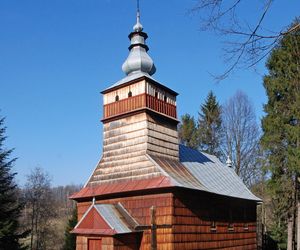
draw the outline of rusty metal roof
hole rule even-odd
[[[98,185],[90,186],[87,185],[78,192],[69,197],[72,199],[75,199],[93,197],[103,195],[121,193],[134,191],[153,190],[153,189],[171,187],[170,178],[166,176],[161,177],[153,178],[149,179],[133,180],[129,180],[111,183],[102,184]]]
[[[250,191],[232,169],[221,163],[219,159],[212,155],[206,154],[190,148],[180,145],[179,150],[180,161],[164,157],[153,155],[146,155],[148,161],[155,165],[160,176],[158,177],[147,177],[140,176],[139,179],[127,179],[118,182],[112,181],[108,181],[102,184],[94,185],[87,185],[77,193],[70,197],[76,199],[92,197],[103,195],[122,193],[136,191],[142,191],[173,187],[180,187],[203,191],[231,197],[256,201],[260,201],[260,199],[254,195]]]

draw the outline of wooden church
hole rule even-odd
[[[256,218],[256,205],[260,200],[250,192],[233,170],[219,161],[215,156],[202,153],[179,144],[177,127],[178,123],[176,107],[176,92],[156,80],[152,76],[156,70],[153,62],[147,53],[148,47],[145,42],[147,35],[143,30],[138,11],[137,22],[129,36],[131,43],[129,47],[130,54],[122,67],[127,76],[103,91],[103,155],[86,184],[80,191],[71,197],[77,202],[78,212],[78,222],[72,232],[77,236],[76,250],[151,249],[171,250],[196,249],[257,249]]]

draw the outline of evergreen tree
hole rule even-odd
[[[194,117],[193,117],[188,114],[186,114],[181,117],[181,123],[179,127],[179,138],[181,143],[188,147],[195,148],[195,149],[199,147],[199,136],[196,124]]]
[[[70,231],[73,230],[77,223],[77,208],[74,208],[73,211],[72,216],[69,220],[65,231],[65,241],[64,245],[63,250],[76,250],[76,236],[75,234],[71,234]]]
[[[205,152],[220,157],[221,155],[220,145],[221,143],[221,107],[217,101],[215,96],[212,91],[210,91],[204,103],[201,107],[201,109],[199,113],[198,126],[199,131],[198,131],[200,139],[200,149]]]
[[[281,249],[284,249],[286,237],[287,222],[295,219],[296,202],[299,191],[298,179],[300,171],[300,31],[298,30],[284,36],[273,51],[267,61],[268,75],[264,77],[264,86],[268,97],[268,101],[264,108],[266,115],[262,120],[263,136],[261,142],[268,155],[268,170],[271,176],[269,184],[275,206],[274,216],[273,235],[281,245]],[[290,244],[293,237],[289,235]],[[293,25],[300,23],[297,20]],[[291,222],[290,226],[296,223]]]
[[[19,228],[19,224],[18,220],[21,214],[22,204],[18,200],[18,191],[17,186],[14,182],[14,178],[16,174],[12,172],[12,165],[16,159],[9,159],[12,150],[8,150],[4,148],[5,135],[4,118],[0,118],[0,249],[7,249],[11,250],[20,249],[24,249],[19,242],[19,239],[24,237],[25,235],[18,232]]]

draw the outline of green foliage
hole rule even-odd
[[[186,114],[181,117],[181,123],[179,127],[179,134],[180,142],[186,146],[197,149],[199,146],[199,136],[198,131],[194,117],[193,117],[188,114]]]
[[[198,125],[198,131],[200,139],[200,149],[205,152],[220,157],[221,155],[220,145],[221,141],[221,122],[222,124],[221,115],[221,107],[217,101],[215,96],[212,91],[210,91],[204,103],[201,107],[199,114]]]
[[[0,249],[8,249],[12,250],[19,249],[26,249],[18,241],[26,235],[18,232],[19,224],[18,220],[21,214],[22,207],[23,207],[18,198],[18,191],[17,186],[14,182],[14,178],[17,173],[12,173],[11,169],[13,164],[16,159],[9,159],[12,150],[5,150],[3,144],[6,138],[4,134],[6,129],[4,126],[4,118],[0,118]]]
[[[62,250],[76,250],[76,236],[75,234],[71,234],[70,231],[73,230],[77,223],[77,208],[74,208],[73,211],[72,216],[69,220],[65,231],[65,242],[63,247]]]
[[[268,168],[271,178],[269,188],[272,193],[273,201],[275,205],[273,231],[272,233],[276,240],[283,246],[286,240],[286,227],[287,219],[292,215],[295,204],[296,181],[300,171],[300,31],[298,30],[283,37],[271,54],[267,62],[267,67],[269,71],[268,75],[264,77],[264,86],[268,97],[268,101],[264,108],[266,115],[262,120],[263,135],[261,141],[261,143],[267,154],[268,158]],[[292,25],[296,25],[297,21]]]

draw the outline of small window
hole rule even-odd
[[[233,217],[232,214],[232,208],[229,208],[229,218],[228,231],[234,231]]]
[[[119,101],[119,97],[120,96],[116,95],[115,100],[116,102]]]
[[[210,229],[212,232],[216,232],[217,230],[216,221],[212,220],[214,221],[211,221],[211,224]]]
[[[234,231],[234,224],[233,223],[229,223],[228,226],[228,231]]]
[[[128,97],[132,97],[132,92],[130,90],[128,93]]]
[[[158,98],[158,93],[159,92],[155,91],[155,98]]]
[[[167,97],[168,96],[164,95],[164,102],[167,102]]]
[[[248,222],[247,224],[248,218],[247,219],[248,215],[247,217],[247,210],[245,206],[243,209],[244,224],[243,227],[244,231],[248,231],[249,229]]]

